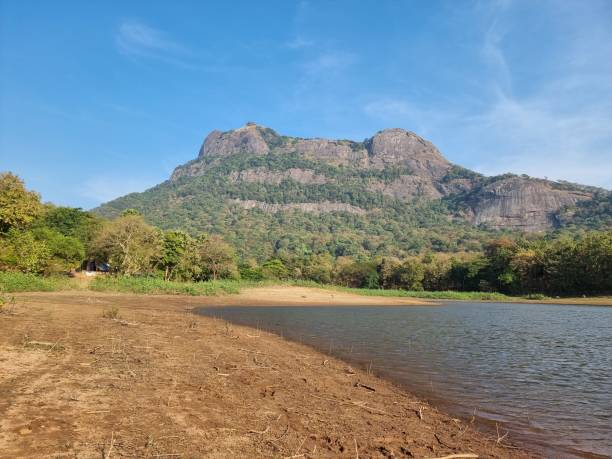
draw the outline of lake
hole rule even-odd
[[[440,306],[376,307],[367,306],[335,307],[236,307],[200,308],[198,313],[273,332],[352,362],[371,367],[375,374],[385,377],[447,412],[467,418],[475,415],[483,427],[494,428],[497,422],[503,431],[510,430],[509,437],[549,456],[560,457],[585,457],[612,456],[612,308],[562,305],[449,302]]]

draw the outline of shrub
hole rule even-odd
[[[103,311],[102,316],[103,318],[112,319],[117,319],[120,317],[119,314],[119,310],[116,306],[112,306],[112,307],[108,309]]]
[[[57,291],[77,288],[77,284],[73,280],[68,277],[55,276],[51,277],[43,277],[31,274],[16,272],[0,272],[0,292],[21,292],[44,291]]]
[[[91,289],[97,291],[111,291],[128,293],[147,294],[159,294],[203,296],[210,296],[224,294],[236,294],[240,292],[240,287],[246,285],[246,283],[237,281],[227,280],[192,282],[186,282],[164,281],[163,279],[150,277],[106,276],[95,278],[90,284]]]

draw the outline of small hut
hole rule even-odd
[[[91,273],[108,273],[110,270],[110,266],[107,262],[103,262],[99,260],[93,259],[87,259],[89,260],[84,260],[81,266],[81,271],[85,272],[86,274],[91,275]]]

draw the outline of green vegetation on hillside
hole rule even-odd
[[[452,296],[444,291],[480,292],[495,300],[495,292],[514,295],[533,294],[565,295],[588,294],[608,294],[612,292],[612,230],[508,237],[480,231],[450,222],[437,229],[427,226],[444,221],[434,205],[392,203],[378,214],[379,219],[340,213],[324,214],[314,218],[299,212],[271,214],[234,209],[220,209],[219,200],[206,201],[207,193],[201,193],[199,205],[178,206],[193,223],[201,215],[204,230],[185,225],[190,232],[166,228],[179,214],[163,214],[169,209],[141,199],[146,193],[120,200],[121,206],[134,202],[147,206],[143,209],[167,224],[163,230],[147,223],[137,210],[125,208],[112,219],[103,219],[83,210],[41,204],[38,194],[26,190],[21,180],[12,174],[0,174],[0,268],[0,291],[51,290],[73,287],[66,277],[52,277],[78,268],[85,258],[110,263],[111,273],[120,276],[94,280],[93,289],[150,293],[212,294],[238,291],[238,281],[259,282],[268,279],[279,281],[307,281],[353,288],[399,290],[402,294],[441,298]],[[199,181],[187,180],[188,187],[211,186],[214,193],[226,193],[234,187],[222,178],[205,175]],[[181,185],[167,182],[159,187],[171,199],[180,199]],[[306,189],[292,183],[278,189],[290,194]],[[208,201],[212,207],[201,206]]]
[[[485,241],[498,232],[488,232],[474,227],[461,218],[448,217],[453,214],[444,201],[415,200],[411,202],[395,200],[369,188],[369,179],[388,182],[411,172],[405,168],[391,167],[379,170],[342,167],[289,154],[272,154],[260,156],[237,154],[221,160],[214,157],[206,158],[207,168],[201,176],[168,181],[142,193],[131,194],[100,207],[96,212],[107,217],[113,217],[130,208],[136,209],[152,224],[163,229],[182,229],[193,235],[202,233],[219,234],[236,248],[238,255],[244,258],[254,258],[261,262],[273,256],[283,256],[288,253],[302,255],[327,253],[334,257],[343,256],[402,256],[414,255],[426,250],[446,252],[481,251]],[[232,172],[260,167],[273,171],[283,171],[293,168],[308,169],[326,177],[335,179],[333,183],[315,184],[304,184],[291,180],[284,180],[278,184],[237,182],[229,178]],[[259,209],[245,210],[231,200],[238,199],[280,204],[311,202],[336,202],[349,204],[368,211],[364,216],[337,211],[315,215],[296,210],[270,214]]]

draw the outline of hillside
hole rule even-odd
[[[346,140],[308,139],[281,136],[271,129],[250,123],[240,128],[225,132],[213,131],[206,138],[196,159],[176,168],[169,180],[142,193],[133,193],[100,206],[95,212],[112,217],[127,208],[136,208],[152,223],[164,229],[181,228],[191,232],[219,233],[236,246],[241,255],[260,259],[282,251],[300,254],[327,252],[334,256],[370,254],[405,255],[425,250],[448,251],[480,249],[482,242],[498,232],[540,232],[559,228],[610,227],[610,192],[596,188],[508,174],[494,177],[488,177],[450,163],[434,145],[413,133],[400,129],[387,129],[362,142]]]

